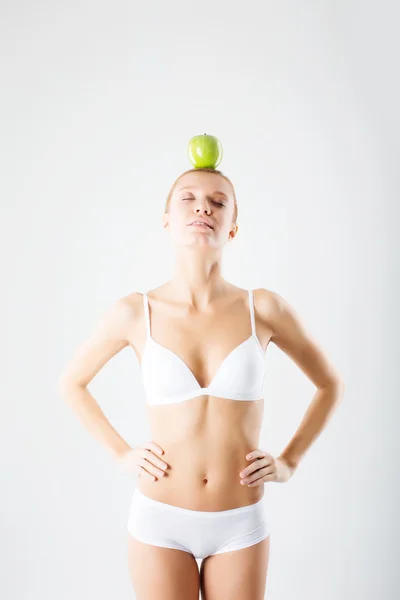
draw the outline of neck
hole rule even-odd
[[[220,295],[227,287],[227,283],[223,278],[221,272],[221,254],[214,251],[209,253],[205,252],[193,251],[187,247],[177,255],[174,272],[169,284],[176,294],[186,302],[196,308],[204,308],[216,297]]]

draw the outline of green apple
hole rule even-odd
[[[191,138],[188,145],[188,156],[190,161],[195,168],[202,168],[206,167],[215,169],[221,161],[223,153],[222,145],[218,138],[214,136],[206,134],[202,135],[198,135]]]

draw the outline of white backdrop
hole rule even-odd
[[[89,435],[56,391],[57,378],[77,346],[87,337],[102,312],[119,296],[161,285],[172,274],[173,252],[160,220],[165,200],[174,178],[191,166],[185,153],[189,139],[200,132],[218,136],[225,154],[219,167],[235,184],[239,208],[239,235],[224,251],[223,276],[238,286],[273,289],[294,305],[342,374],[347,387],[343,402],[288,484],[268,484],[271,548],[266,597],[270,600],[395,599],[400,591],[397,567],[399,485],[396,467],[398,408],[395,356],[398,344],[396,268],[399,173],[398,9],[393,2],[322,1],[318,2],[169,2],[87,1],[27,3],[1,1],[1,277],[2,357],[0,440],[0,596],[6,600],[127,600],[134,597],[128,573],[126,521],[135,479],[118,472],[105,449]],[[284,353],[271,344],[267,352],[268,372],[265,389],[265,412],[259,447],[278,455],[293,434],[314,394],[314,387]],[[89,386],[108,418],[132,446],[150,439],[138,362],[132,349],[125,349],[108,363]]]

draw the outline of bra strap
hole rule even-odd
[[[251,320],[252,334],[256,335],[255,328],[255,323],[254,308],[253,293],[252,289],[249,289],[248,292],[249,296],[249,300],[250,316]]]
[[[145,291],[143,294],[144,311],[146,331],[147,337],[150,337],[150,324],[149,309],[147,293]]]

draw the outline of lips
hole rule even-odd
[[[199,223],[206,225],[210,228],[213,229],[213,228],[210,222],[207,221],[202,219],[197,219],[195,220],[189,224],[189,226],[198,224]]]

